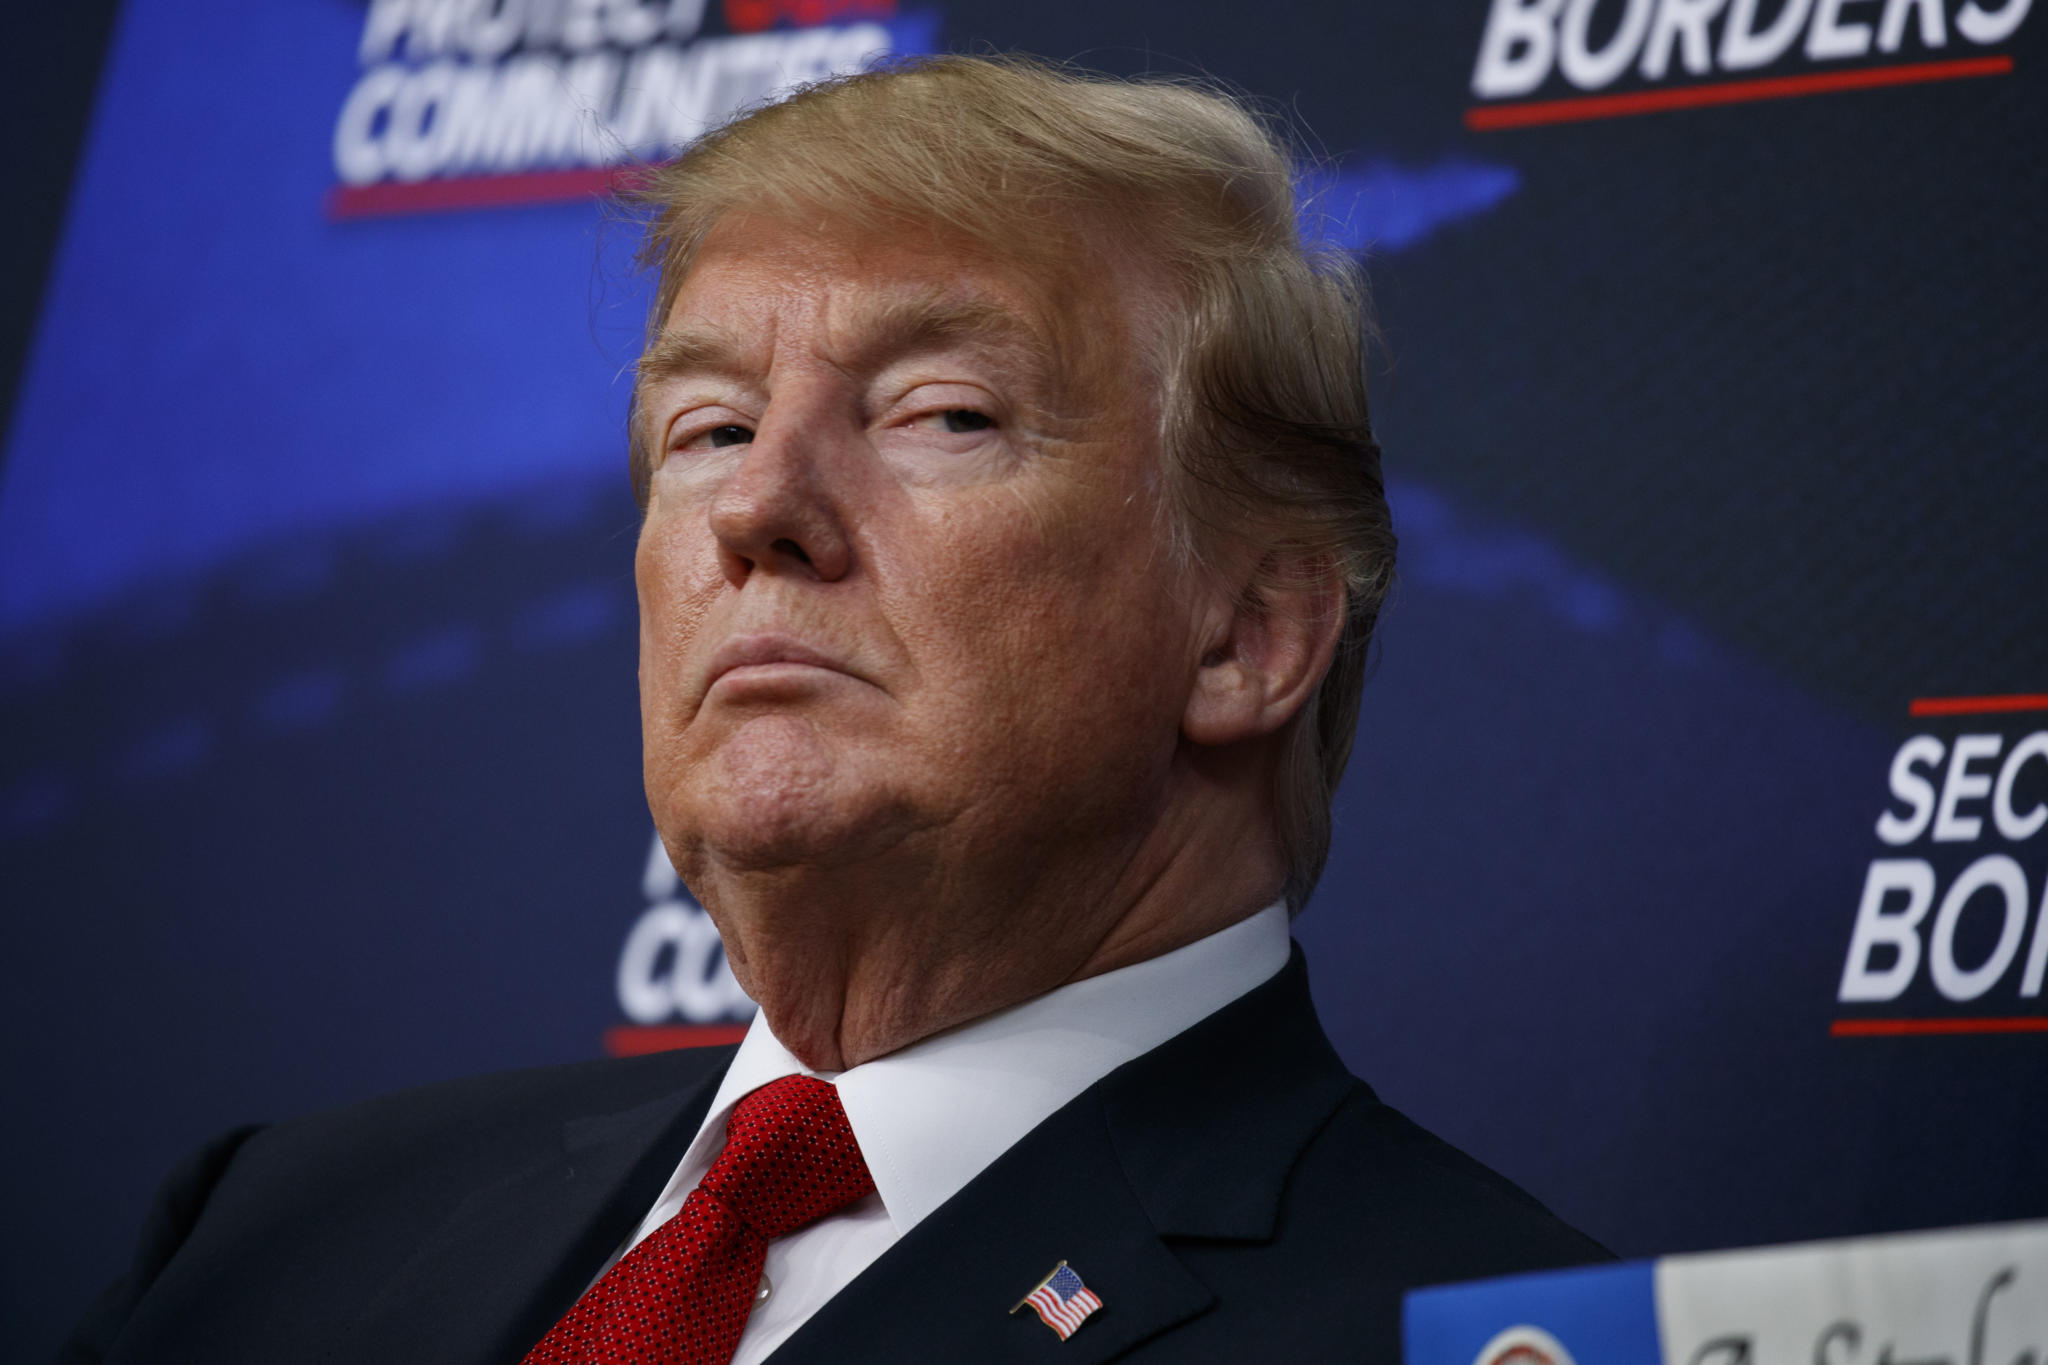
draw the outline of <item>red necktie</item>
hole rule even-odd
[[[738,1102],[727,1124],[727,1145],[676,1215],[621,1258],[525,1357],[522,1365],[727,1365],[740,1340],[761,1281],[767,1243],[842,1209],[876,1189],[834,1087],[813,1077],[788,1076],[755,1090]]]

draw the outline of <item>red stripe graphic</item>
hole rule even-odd
[[[2003,713],[2048,710],[2048,693],[1969,697],[1925,698],[1912,700],[1908,713],[1914,717]]]
[[[1984,57],[1716,83],[1609,95],[1474,106],[1463,117],[1468,130],[1480,132],[1664,112],[1677,110],[1947,80],[2010,74],[2014,67],[2011,56]]]
[[[632,182],[650,168],[637,165],[614,167],[578,168],[498,176],[479,176],[333,187],[327,195],[326,212],[331,221],[573,201],[633,187]]]
[[[739,1043],[748,1030],[747,1023],[657,1026],[616,1026],[606,1030],[603,1041],[606,1054],[613,1057],[628,1057],[684,1048],[718,1046]]]
[[[2026,1033],[2048,1032],[2048,1016],[2019,1016],[2021,1017],[1898,1018],[1837,1019],[1830,1024],[1830,1035],[1834,1037],[1875,1037]]]

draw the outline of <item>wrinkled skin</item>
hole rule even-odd
[[[707,238],[668,319],[639,407],[656,468],[637,555],[646,787],[657,826],[681,874],[715,919],[735,973],[791,1051],[819,1070],[839,1070],[1079,978],[1148,958],[1228,925],[1273,899],[1283,878],[1266,811],[1282,730],[1329,663],[1341,604],[1334,588],[1240,606],[1250,570],[1190,573],[1167,551],[1154,379],[1125,320],[1149,302],[1142,284],[1050,280],[917,232],[865,237],[756,216],[728,216]]]

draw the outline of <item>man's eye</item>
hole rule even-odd
[[[752,443],[753,433],[745,427],[734,425],[724,425],[712,429],[706,433],[705,439],[712,448],[723,448],[735,445]]]
[[[945,410],[940,416],[946,430],[954,434],[963,434],[985,430],[993,426],[993,422],[986,414],[966,409]]]

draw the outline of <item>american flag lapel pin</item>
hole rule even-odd
[[[1088,1288],[1066,1261],[1062,1260],[1031,1292],[1017,1302],[1009,1312],[1013,1315],[1027,1306],[1033,1308],[1039,1318],[1063,1340],[1067,1339],[1095,1312],[1103,1307],[1102,1300]]]

